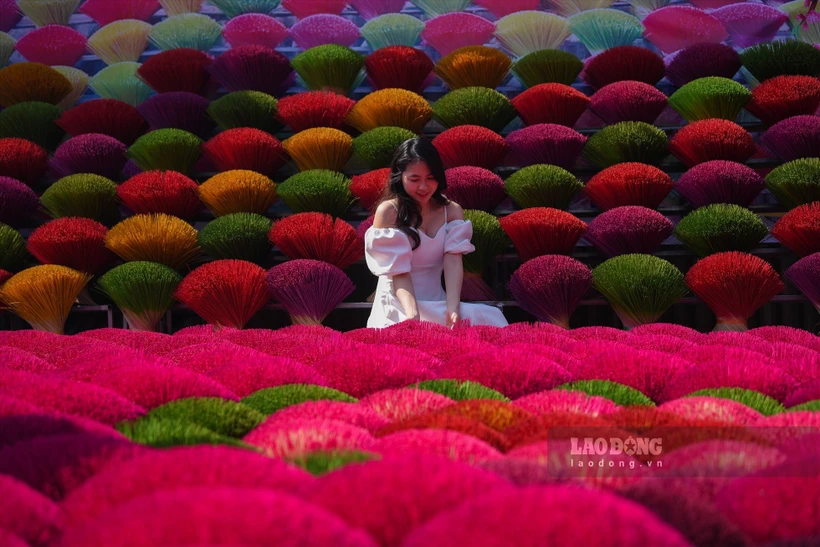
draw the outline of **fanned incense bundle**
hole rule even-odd
[[[655,209],[659,206],[674,187],[674,183],[668,174],[654,166],[632,162],[617,164],[605,169],[594,176],[589,180],[584,188],[585,194],[599,207],[605,211],[621,206],[634,205]]]
[[[370,20],[361,27],[361,34],[370,46],[373,51],[390,46],[415,46],[421,33],[425,27],[424,22],[417,18],[406,14],[394,13],[389,13],[377,17]]]
[[[782,165],[771,171],[766,177],[766,186],[779,201],[791,209],[812,202],[820,202],[820,158],[805,158],[795,160]]]
[[[501,133],[504,129],[516,116],[516,112],[509,100],[503,95],[495,90],[479,87],[468,87],[449,92],[433,104],[433,112],[435,119],[445,127],[450,128],[461,125],[476,125],[485,127],[497,133]]]
[[[677,268],[667,261],[650,255],[638,254],[626,254],[609,259],[593,270],[593,285],[608,301],[627,329],[644,324],[657,322],[666,310],[688,293],[683,275]]]
[[[49,150],[54,150],[62,139],[65,131],[54,122],[60,117],[60,108],[47,103],[33,102],[19,103],[0,112],[0,138],[19,138],[33,142]]]
[[[329,13],[339,15],[346,5],[346,0],[284,0],[281,5],[299,19],[320,13]]]
[[[398,147],[407,140],[415,137],[416,133],[399,127],[383,126],[368,131],[353,139],[353,150],[354,156],[365,163],[371,169],[377,169],[389,166]]]
[[[226,22],[223,28],[223,38],[232,47],[237,47],[245,45],[255,45],[267,47],[273,49],[288,37],[288,28],[277,19],[267,14],[255,13],[247,13],[233,18]]]
[[[56,105],[62,110],[66,110],[74,106],[85,93],[88,87],[90,80],[89,75],[81,70],[72,67],[62,66],[54,66],[53,69],[65,77],[69,81],[72,86],[72,91]]]
[[[341,301],[352,293],[355,288],[353,283],[342,270],[327,262],[305,259],[295,259],[273,267],[268,273],[266,280],[268,289],[274,300],[279,301],[287,311],[294,325],[319,325]]]
[[[148,37],[152,26],[144,21],[134,20],[123,20],[111,23],[97,30],[88,40],[88,48],[108,65],[120,62],[137,62],[148,45]]]
[[[143,102],[138,109],[148,123],[151,130],[168,129],[176,129],[183,130],[202,138],[206,138],[213,131],[214,125],[207,115],[207,109],[210,103],[206,98],[189,92],[171,92],[156,95]]]
[[[434,112],[428,102],[422,97],[412,92],[400,89],[385,89],[372,92],[357,102],[347,116],[346,121],[349,125],[362,132],[384,126],[402,127],[416,133],[420,133]]]
[[[504,183],[501,177],[490,171],[479,167],[469,166],[446,169],[447,187],[446,194],[448,198],[457,202],[462,208],[490,212],[494,211],[506,197]]]
[[[134,215],[120,222],[109,231],[105,239],[105,246],[127,262],[136,261],[158,262],[176,270],[182,269],[199,255],[200,249],[197,243],[197,231],[189,224],[178,218],[163,214]]]
[[[127,159],[125,145],[111,137],[99,134],[86,134],[70,138],[57,149],[49,164],[52,170],[59,176],[63,177],[74,174],[97,174],[112,179],[118,179]]]
[[[115,304],[122,312],[128,323],[130,329],[141,331],[156,331],[159,322],[173,303],[173,293],[182,279],[178,273],[164,265],[152,262],[137,261],[125,263],[110,270],[96,282],[99,287]]]
[[[218,8],[230,19],[240,16],[247,13],[256,13],[267,14],[271,12],[279,6],[281,0],[214,0],[210,2]]]
[[[612,48],[588,59],[585,64],[581,79],[594,88],[599,89],[614,82],[631,80],[643,82],[654,86],[664,77],[665,71],[664,61],[658,54],[646,48],[628,45]]]
[[[239,260],[218,260],[198,267],[185,277],[174,292],[174,297],[189,307],[211,325],[241,329],[270,299],[265,284],[266,274],[264,269],[252,263]]]
[[[680,87],[690,82],[703,77],[716,76],[732,79],[742,65],[738,52],[726,44],[712,43],[700,43],[685,48],[666,58],[666,77],[675,85]]]
[[[353,139],[347,134],[333,128],[312,128],[298,133],[282,142],[283,147],[296,164],[300,171],[315,169],[327,169],[340,172],[352,155],[352,145]]]
[[[635,40],[641,37],[645,29],[643,25],[637,18],[620,10],[610,9],[592,9],[572,16],[568,20],[571,31],[587,48],[592,55],[615,47],[632,45]]]
[[[745,207],[751,204],[765,187],[765,181],[756,171],[740,163],[721,160],[713,160],[694,165],[679,178],[676,184],[676,188],[679,193],[696,207],[700,207],[714,203],[735,204]]]
[[[63,266],[53,265],[42,265],[27,269],[17,274],[4,283],[0,292],[0,298],[12,312],[24,319],[36,330],[62,334],[65,322],[73,304],[82,290],[90,279],[87,275]]]
[[[350,0],[349,3],[359,14],[364,20],[369,20],[381,15],[388,13],[399,13],[405,4],[404,0]]]
[[[496,262],[496,257],[510,246],[510,242],[502,228],[496,216],[484,211],[466,209],[464,213],[465,219],[470,221],[473,226],[473,236],[471,241],[475,247],[475,251],[463,256],[463,260],[465,276],[462,288],[462,298],[469,301],[484,300],[495,300],[497,296],[491,287],[484,281],[483,276],[484,271]]]
[[[310,49],[299,54],[291,60],[291,65],[308,88],[312,90],[325,90],[347,95],[359,84],[364,77],[364,57],[349,48],[333,44],[328,44]]]
[[[314,169],[294,175],[283,182],[277,188],[280,197],[294,213],[309,212],[322,212],[339,218],[343,217],[353,204],[354,198],[350,188],[350,180],[341,173],[322,169]]]
[[[42,63],[50,66],[57,65],[74,66],[85,52],[87,40],[85,36],[74,29],[70,27],[58,25],[47,25],[31,32],[20,38],[14,47],[27,61]]]
[[[421,37],[427,45],[431,46],[443,56],[447,55],[453,51],[462,47],[483,45],[491,40],[496,29],[495,24],[480,16],[464,12],[455,12],[442,15],[426,21]]]
[[[797,261],[783,273],[801,292],[803,292],[816,308],[820,311],[820,278],[820,253],[815,253]]]
[[[240,91],[227,94],[219,99],[210,103],[208,110],[209,114],[219,126],[223,130],[246,127],[256,128],[271,134],[278,132],[282,125],[277,119],[278,103],[276,98],[258,91]]]
[[[536,207],[521,210],[498,219],[502,228],[513,243],[522,261],[526,261],[539,256],[553,254],[570,254],[575,245],[586,230],[587,224],[569,213],[551,208]]]
[[[195,135],[179,129],[162,129],[152,131],[141,137],[128,149],[128,155],[142,170],[171,170],[186,174],[191,170],[201,155],[202,140]]]
[[[721,43],[729,36],[722,23],[712,15],[694,7],[682,5],[674,5],[665,7],[652,12],[643,21],[645,28],[645,37],[662,51],[668,54],[699,43]]]
[[[618,123],[604,128],[589,138],[584,149],[584,156],[599,167],[604,168],[620,163],[631,162],[637,162],[658,165],[667,155],[667,137],[663,131],[646,123],[628,121]]]
[[[54,218],[69,217],[81,217],[93,219],[106,225],[114,223],[120,217],[116,202],[117,192],[117,186],[113,181],[101,176],[87,173],[73,175],[63,178],[54,183],[42,194],[40,201],[48,214]]]
[[[344,129],[346,118],[355,104],[352,100],[332,92],[322,91],[311,91],[282,98],[277,106],[278,111],[277,115],[279,119],[296,132],[302,131],[313,128],[326,127],[337,129]]]
[[[677,225],[675,231],[676,237],[700,257],[720,252],[731,251],[752,252],[768,233],[768,229],[762,220],[748,209],[732,204],[713,204],[698,209],[685,216]]]
[[[91,275],[96,275],[116,258],[104,245],[104,240],[109,230],[101,224],[88,218],[68,217],[53,220],[39,227],[32,232],[27,241],[27,251],[41,263],[61,265]]]
[[[126,62],[119,62],[111,65],[100,71],[90,79],[89,85],[100,97],[120,100],[136,107],[151,95],[151,88],[137,75],[140,67],[140,63]]]
[[[522,208],[541,207],[549,207],[559,209],[567,209],[573,197],[584,185],[574,175],[562,168],[555,165],[532,165],[518,170],[507,178],[504,182],[504,186],[508,195]]]
[[[20,11],[33,22],[36,26],[43,26],[51,24],[63,25],[67,25],[72,14],[77,10],[80,0],[18,0],[17,5]]]
[[[198,237],[198,243],[205,253],[213,259],[235,259],[244,260],[264,266],[272,249],[267,237],[271,227],[271,220],[255,213],[234,213],[219,217],[205,225],[200,231]]]
[[[3,251],[0,254],[0,269],[5,271],[16,272],[21,268],[24,262],[29,256],[26,250],[26,242],[18,231],[7,225],[0,223],[0,249]]]
[[[656,251],[660,246],[671,234],[673,230],[672,222],[660,213],[648,208],[637,206],[623,206],[611,209],[597,216],[590,222],[584,238],[592,244],[608,257],[637,253],[642,254],[650,254]]]
[[[99,25],[103,26],[118,20],[129,19],[134,19],[146,21],[158,10],[160,6],[158,0],[120,0],[117,2],[112,2],[105,0],[86,0],[79,9],[80,12],[95,20]]]
[[[223,131],[202,145],[202,153],[219,172],[241,169],[253,171],[268,176],[272,176],[289,161],[279,140],[265,132],[254,128],[240,128]]]
[[[557,83],[569,86],[575,81],[584,66],[580,59],[571,53],[556,49],[546,49],[532,52],[517,60],[511,69],[514,74],[526,87],[532,87],[540,84]]]
[[[169,17],[154,25],[149,36],[151,43],[161,50],[166,51],[178,48],[188,48],[203,51],[208,51],[214,46],[221,36],[222,28],[217,22],[203,14],[191,13]]]
[[[573,168],[580,153],[587,139],[576,131],[563,125],[551,124],[536,124],[510,133],[505,141],[510,147],[509,161],[517,165],[526,166],[536,164],[552,164],[568,169]]]
[[[246,170],[232,170],[215,175],[203,183],[199,188],[199,196],[202,201],[217,217],[229,214],[244,212],[265,215],[270,207],[277,200],[277,188],[271,179],[261,174]]]
[[[757,146],[748,131],[732,121],[719,119],[711,119],[693,122],[685,126],[675,134],[669,143],[669,151],[689,167],[711,160],[723,160],[744,163],[757,152]]]
[[[771,230],[772,235],[801,258],[820,251],[820,202],[813,202],[794,208],[775,223]]]
[[[326,44],[334,44],[351,47],[360,35],[359,27],[348,19],[337,15],[327,14],[316,14],[297,21],[289,30],[289,35],[297,47],[304,49]]]
[[[159,93],[186,91],[205,96],[209,90],[211,77],[205,68],[214,61],[208,54],[194,49],[186,48],[180,48],[161,52],[148,58],[137,70],[137,76],[149,86]]]
[[[464,11],[469,4],[469,0],[412,0],[413,5],[414,5],[423,11],[427,18],[432,18],[447,13]]]
[[[761,4],[741,3],[726,5],[709,13],[720,21],[728,32],[735,47],[742,48],[749,47],[761,42],[768,42],[774,39],[782,25],[789,19],[789,15],[773,7]]]
[[[717,317],[716,331],[747,331],[747,320],[759,308],[782,290],[784,286],[779,276],[768,262],[752,255],[739,252],[724,252],[711,255],[697,262],[686,274],[686,286],[710,307]]]
[[[820,118],[812,115],[799,115],[780,121],[768,129],[760,138],[760,143],[783,161],[791,161],[797,159],[817,156],[817,151],[820,144]]]
[[[582,93],[567,85],[559,83],[537,84],[513,98],[511,102],[522,120],[526,125],[541,124],[558,124],[573,127],[590,103],[590,99]]]
[[[236,47],[222,54],[212,63],[206,66],[206,70],[224,87],[229,91],[259,91],[277,97],[282,96],[291,85],[294,78],[293,70],[287,58],[279,52],[262,46],[249,45]]]
[[[168,16],[180,15],[186,13],[196,13],[200,11],[204,0],[158,0],[161,6],[165,11]]]
[[[48,166],[48,152],[37,144],[23,139],[13,138],[0,139],[0,172],[5,176],[11,177],[31,186],[38,182],[45,173]]]
[[[441,156],[442,162],[446,169],[466,165],[481,167],[491,170],[498,166],[508,153],[509,147],[501,135],[487,128],[475,125],[460,125],[443,131],[431,141]]]
[[[128,146],[134,143],[148,128],[144,118],[136,108],[126,103],[113,99],[95,99],[83,103],[63,113],[56,123],[72,136],[96,133],[107,135],[114,138]]]
[[[366,74],[375,89],[397,88],[419,93],[423,90],[431,76],[434,65],[432,61],[424,51],[407,46],[390,46],[373,51],[365,60]]]
[[[685,119],[690,122],[707,119],[721,118],[733,121],[752,96],[745,87],[731,79],[719,77],[707,77],[695,80],[686,84],[669,97],[669,104]]]
[[[183,174],[172,171],[146,171],[129,179],[117,187],[117,194],[124,205],[136,214],[162,213],[179,218],[188,222],[193,222],[197,214],[204,208],[198,196],[198,184]]]
[[[275,244],[288,259],[308,259],[319,260],[332,264],[341,269],[346,269],[364,256],[364,244],[350,225],[343,220],[324,213],[314,212],[305,212],[286,217],[274,223],[268,235],[271,243]]]
[[[813,115],[820,106],[820,81],[814,77],[795,75],[785,75],[769,79],[753,89],[751,99],[746,105],[746,109],[770,126],[787,118],[800,115]]]
[[[351,179],[350,190],[356,197],[363,208],[370,211],[380,200],[386,188],[390,172],[390,168],[383,168],[358,175],[354,175]]]
[[[589,103],[590,111],[607,124],[614,124],[623,121],[639,121],[652,124],[665,108],[667,104],[667,97],[655,87],[643,82],[633,81],[623,81],[611,83],[598,90],[592,97]]]
[[[557,15],[538,11],[524,11],[508,15],[496,22],[495,37],[500,41],[501,45],[516,57],[521,57],[540,50],[557,49],[570,36],[572,32],[566,19]]]
[[[39,63],[23,62],[25,63],[15,63],[0,70],[0,106],[6,108],[22,102],[36,101],[57,105],[72,91],[72,85],[66,77],[50,67]]]
[[[743,65],[742,72],[753,85],[774,77],[784,75],[802,75],[816,77],[820,74],[820,51],[810,45],[803,42],[791,40],[792,41],[778,41],[759,44],[746,49],[740,54]]]
[[[451,90],[472,86],[485,87],[493,89],[500,86],[507,75],[512,63],[507,55],[496,49],[482,45],[459,48],[441,58],[435,65],[435,73]]]
[[[571,315],[592,284],[592,273],[586,265],[570,257],[559,255],[545,255],[528,261],[518,268],[510,279],[509,288],[514,299],[527,311],[531,313],[540,321],[547,322],[568,329]]]
[[[6,66],[11,56],[15,50],[14,46],[17,41],[11,36],[4,32],[0,32],[0,69]]]

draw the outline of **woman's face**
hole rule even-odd
[[[425,162],[417,162],[409,165],[402,174],[403,186],[408,195],[421,204],[424,204],[428,202],[438,187],[438,183],[433,176]]]

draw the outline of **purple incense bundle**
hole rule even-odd
[[[305,50],[314,47],[326,44],[335,44],[347,47],[351,46],[360,36],[359,28],[351,20],[337,15],[321,13],[307,17],[296,22],[289,30],[289,35],[297,47]]]
[[[249,90],[260,91],[276,97],[281,97],[294,81],[295,74],[287,57],[275,50],[263,46],[247,45],[231,49],[221,55],[212,63],[206,66],[206,70],[215,78],[229,91],[244,91]]]
[[[667,105],[667,98],[663,93],[653,86],[640,81],[619,81],[605,86],[596,92],[591,98],[589,105],[590,111],[607,124],[613,124],[624,121],[640,121],[652,124]]]
[[[635,206],[622,206],[607,211],[599,215],[589,223],[584,238],[608,257],[632,253],[651,254],[657,250],[660,246],[671,234],[673,230],[673,223],[659,212],[645,207]]]
[[[765,187],[765,179],[754,170],[743,164],[735,162],[722,160],[714,160],[698,164],[692,167],[681,176],[676,184],[676,190],[685,198],[697,208],[716,203],[735,204],[744,207],[748,207]]]
[[[789,18],[788,14],[781,10],[766,5],[742,2],[728,5],[709,12],[714,17],[720,21],[728,32],[734,45],[738,48],[746,48],[762,42],[769,42],[775,37],[782,26]]]
[[[30,218],[35,212],[39,204],[38,196],[28,186],[14,178],[6,177],[0,177],[0,223],[5,224],[14,228],[18,228]]]
[[[139,105],[137,109],[149,124],[151,130],[170,128],[182,129],[194,134],[203,139],[207,138],[213,129],[213,123],[206,112],[211,102],[202,96],[188,92],[170,92],[156,95],[148,99]]]
[[[568,169],[573,169],[578,156],[586,143],[587,138],[571,128],[562,125],[552,124],[537,124],[511,132],[505,140],[510,147],[510,154],[507,160],[517,166],[525,166],[537,164],[552,164]]]
[[[820,150],[820,117],[805,115],[791,117],[779,122],[768,129],[760,138],[760,143],[784,162],[791,161],[797,159],[817,156]]]
[[[493,172],[480,167],[470,166],[460,166],[446,170],[447,186],[446,196],[455,201],[464,209],[475,209],[490,212],[494,211],[506,197],[503,180]]]
[[[796,262],[784,272],[785,277],[800,290],[820,312],[820,251],[802,258]]]
[[[124,144],[110,136],[99,134],[83,134],[67,140],[57,149],[49,164],[60,178],[79,173],[96,174],[111,179],[117,179],[128,159],[126,155],[127,149]]]

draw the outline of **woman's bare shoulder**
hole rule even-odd
[[[450,200],[449,204],[445,207],[447,207],[446,213],[447,212],[448,221],[455,220],[464,220],[464,212],[462,208],[459,204],[454,201]]]
[[[398,212],[395,204],[395,200],[385,200],[379,204],[375,212],[373,226],[377,228],[383,228],[396,227],[397,223]]]

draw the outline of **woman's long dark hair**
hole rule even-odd
[[[396,198],[398,208],[397,227],[410,238],[413,250],[420,246],[420,237],[417,231],[410,228],[418,228],[422,222],[420,207],[417,201],[406,192],[403,185],[403,173],[411,164],[422,162],[426,164],[438,184],[436,191],[432,194],[431,199],[441,205],[446,206],[450,202],[443,194],[447,187],[445,171],[438,151],[425,137],[417,137],[403,142],[398,148],[395,153],[390,166],[391,171],[385,191],[380,201]]]

